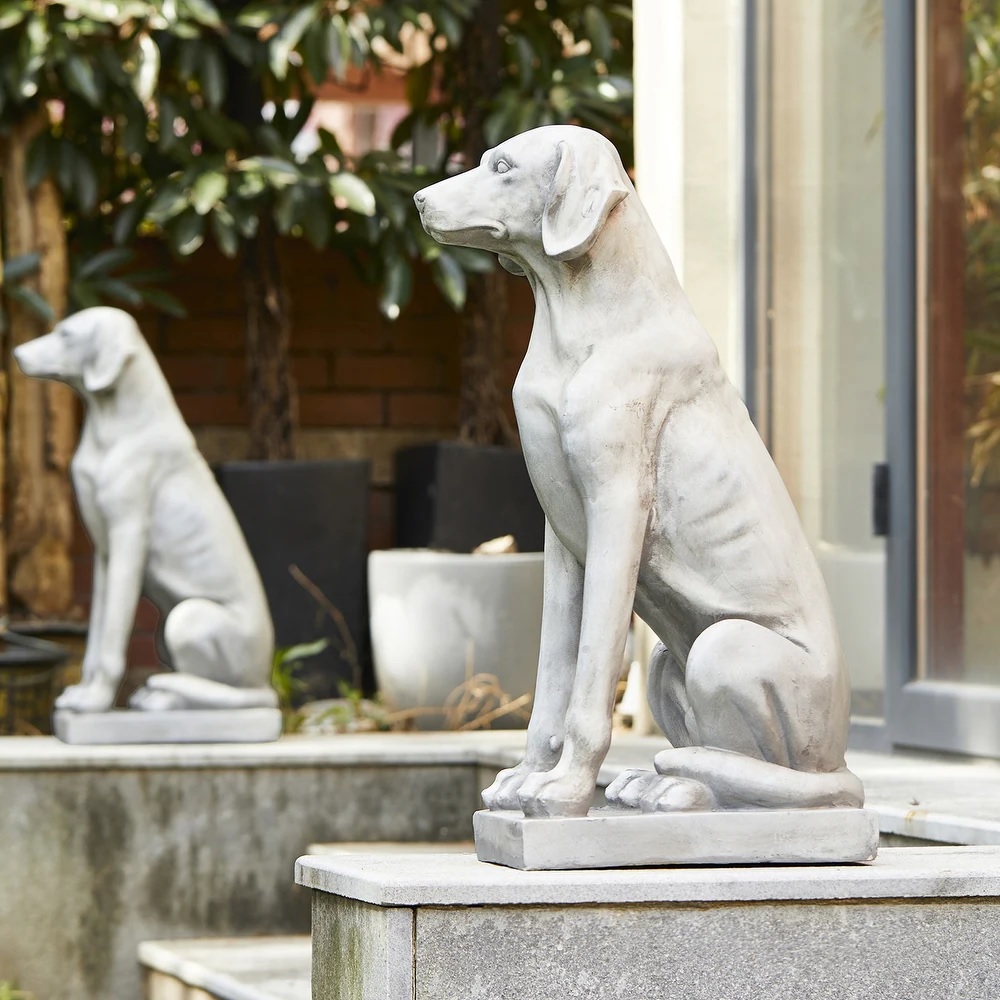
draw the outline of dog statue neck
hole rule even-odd
[[[578,356],[581,362],[600,340],[619,335],[622,330],[639,329],[651,316],[692,312],[665,248],[634,192],[613,210],[599,238],[587,252],[564,262],[547,256],[540,247],[518,259],[531,286],[537,306],[533,334],[550,340],[560,356]],[[674,335],[682,338],[688,325],[680,324]]]
[[[177,414],[177,407],[167,383],[148,348],[142,343],[137,348],[137,353],[148,354],[153,363],[140,364],[137,357],[126,361],[111,385],[94,391],[82,385],[77,386],[86,403],[85,430],[96,435],[99,439],[109,441],[120,434],[122,430],[141,422],[156,421],[159,414]]]

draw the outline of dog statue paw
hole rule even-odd
[[[184,711],[267,709],[273,713],[261,731],[273,732],[277,700],[270,683],[273,648],[273,626],[260,577],[233,514],[182,417],[153,354],[132,317],[118,309],[99,307],[82,310],[59,323],[52,333],[17,347],[13,355],[25,375],[65,382],[80,395],[86,407],[81,439],[70,469],[82,519],[94,544],[94,573],[90,622],[82,683],[64,691],[57,703],[57,736],[69,725],[84,727],[66,716],[108,712],[122,680],[137,601],[144,593],[160,611],[158,645],[172,681],[152,681],[133,696],[132,705],[148,719],[155,712],[176,713],[177,739],[191,740],[200,723],[207,739],[226,728],[213,717],[180,718]],[[113,712],[107,727],[123,725],[142,743],[141,722]],[[170,721],[157,735],[170,742]]]
[[[577,126],[547,126],[513,137],[485,154],[478,166],[419,191],[415,198],[425,230],[441,243],[493,251],[507,270],[528,277],[537,303],[532,333],[512,394],[526,464],[546,517],[545,594],[539,670],[527,743],[538,746],[555,717],[565,721],[561,757],[552,770],[523,778],[506,771],[485,795],[488,808],[509,809],[515,790],[528,817],[575,818],[588,811],[601,761],[610,745],[613,705],[631,616],[636,610],[662,641],[649,664],[649,709],[674,747],[652,772],[619,781],[610,792],[618,805],[654,814],[861,807],[862,786],[844,765],[849,718],[848,676],[823,578],[780,475],[680,285],[671,261],[610,140]]]
[[[55,708],[59,710],[77,712],[106,712],[113,706],[118,685],[107,683],[99,679],[68,686],[55,701]]]

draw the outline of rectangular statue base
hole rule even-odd
[[[575,818],[527,818],[519,811],[478,811],[473,818],[478,860],[524,870],[553,870],[637,867],[641,866],[844,863],[870,861],[876,855],[879,837],[877,812],[851,808],[653,813],[607,807],[591,810],[588,816]]]
[[[717,867],[531,872],[483,864],[470,855],[345,855],[301,858],[297,865],[296,881],[313,889],[313,996],[331,1000],[455,1000],[456,996],[476,1000],[590,1000],[607,997],[659,1000],[773,1000],[788,998],[835,1000],[852,997],[989,998],[1000,996],[1000,964],[995,943],[1000,935],[1000,848],[908,848],[884,849],[870,865]]]
[[[81,713],[59,710],[53,714],[53,732],[63,743],[83,745],[161,744],[180,743],[255,743],[276,741],[282,733],[282,713],[274,707],[248,709],[152,711],[130,710],[117,710],[99,713]]]

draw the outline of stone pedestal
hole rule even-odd
[[[328,1000],[530,1000],[639,996],[648,1000],[773,1000],[779,996],[839,1000],[851,996],[919,997],[929,999],[1000,996],[1000,848],[899,848],[883,850],[873,864],[844,866],[642,869],[526,872],[478,862],[473,855],[363,855],[301,858],[296,867],[297,882],[313,889],[313,997]]]
[[[99,713],[81,713],[58,710],[53,713],[53,733],[64,743],[86,745],[158,744],[169,743],[255,743],[276,741],[282,734],[282,714],[277,708],[153,711],[121,710]]]
[[[879,840],[878,817],[874,811],[859,809],[819,809],[644,813],[637,810],[606,807],[592,810],[588,816],[572,818],[527,818],[520,812],[479,810],[473,818],[478,859],[524,870],[550,870],[708,864],[791,864],[844,863],[870,861],[876,856]]]

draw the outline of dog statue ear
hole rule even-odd
[[[511,258],[504,255],[498,255],[499,263],[504,270],[514,275],[523,277],[526,274],[519,264]]]
[[[581,256],[591,249],[613,209],[629,194],[628,188],[621,180],[618,165],[610,150],[605,148],[596,149],[585,158],[587,162],[579,164],[577,152],[565,140],[558,144],[560,159],[544,212],[542,223],[543,248],[549,257],[563,261]]]
[[[132,332],[124,323],[94,328],[91,333],[92,351],[83,373],[84,386],[90,392],[95,393],[105,391],[111,388],[119,378],[126,365],[136,353]]]

